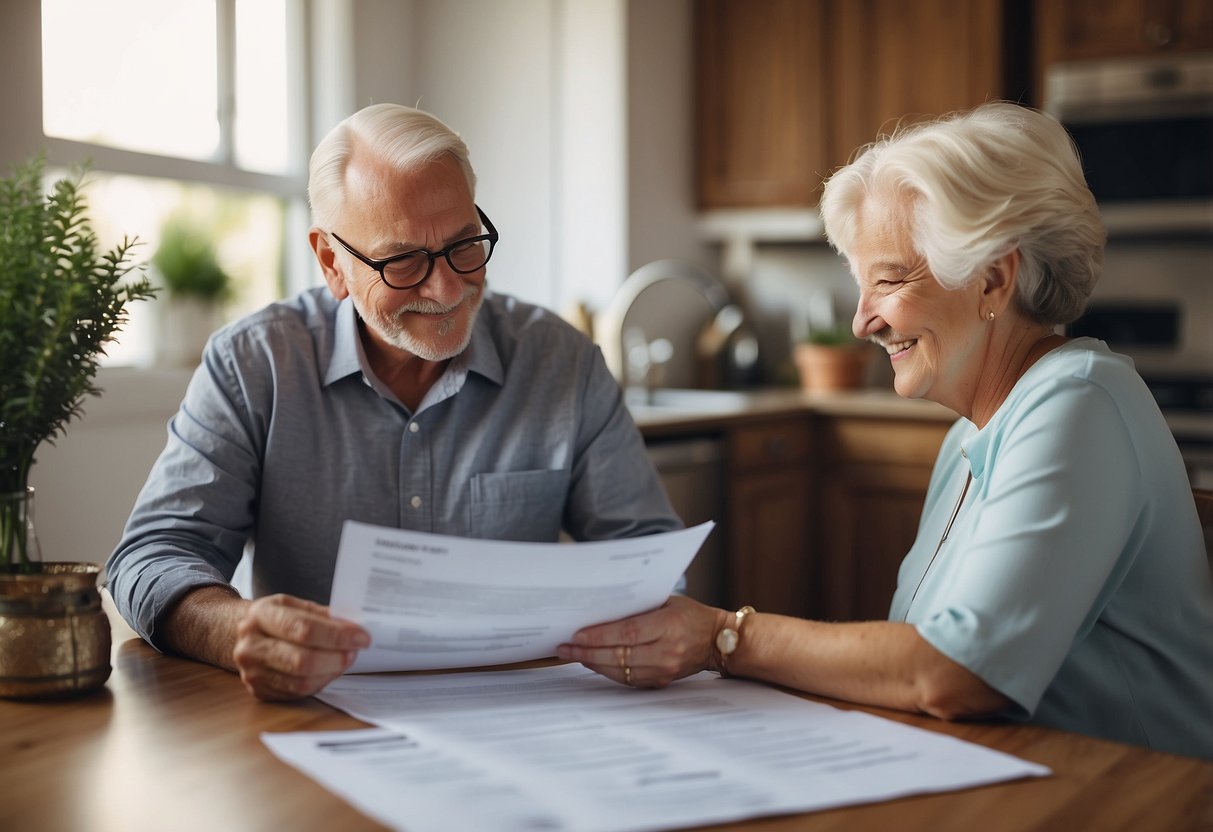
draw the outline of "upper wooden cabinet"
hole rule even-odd
[[[1012,26],[1027,15],[1007,13],[1012,0],[699,0],[694,5],[699,203],[704,208],[816,204],[824,176],[849,160],[854,150],[907,116],[911,119],[966,108],[996,97],[1019,98],[1027,86],[1016,81],[1027,73],[1025,55],[1005,47]],[[1016,60],[1024,60],[1022,73]]]
[[[1213,49],[1213,3],[1208,0],[1035,0],[1038,63],[1043,67],[1055,62]]]
[[[697,178],[700,204],[707,207],[812,204],[827,162],[826,109],[821,105],[826,95],[826,58],[822,47],[826,4],[820,0],[698,0],[694,9],[697,140]]]
[[[874,140],[879,133],[889,133],[899,124],[971,107],[996,98],[1019,98],[1025,90],[1008,89],[1008,63],[1004,56],[1003,2],[996,0],[840,0],[831,4],[832,77],[830,169],[847,163],[858,148]]]

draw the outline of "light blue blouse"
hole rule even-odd
[[[1024,375],[983,430],[962,418],[948,433],[937,460],[915,544],[902,564],[889,618],[911,622],[928,642],[1015,702],[1009,717],[1184,754],[1213,758],[1213,586],[1188,481],[1176,444],[1151,394],[1127,358],[1110,352],[1102,341],[1075,339],[1047,354]],[[970,474],[973,479],[945,542],[939,544]]]
[[[358,336],[356,312],[348,298],[339,303],[321,286],[245,318],[213,335],[179,411],[169,424],[167,446],[153,468],[108,566],[108,586],[120,613],[145,640],[157,645],[157,622],[178,597],[193,588],[229,582],[247,546],[252,557],[253,594],[284,592],[327,604],[342,525],[345,519],[434,533],[513,540],[555,541],[562,529],[578,541],[638,536],[680,528],[632,419],[596,345],[551,313],[504,295],[486,293],[467,351],[452,360],[415,412],[404,407],[369,367]]]

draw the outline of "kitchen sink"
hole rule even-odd
[[[649,389],[633,388],[626,391],[626,403],[634,415],[651,414],[711,414],[737,412],[747,409],[751,403],[751,394],[739,391],[668,388]]]

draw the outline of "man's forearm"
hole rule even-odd
[[[168,612],[163,623],[163,642],[172,652],[212,664],[232,671],[236,671],[233,654],[237,636],[237,625],[250,602],[244,599],[232,588],[211,585],[199,588],[184,595]]]

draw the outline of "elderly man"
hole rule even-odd
[[[108,587],[121,614],[153,646],[238,671],[250,692],[264,700],[309,696],[345,670],[370,637],[360,626],[330,616],[326,609],[342,522],[348,519],[428,532],[501,539],[555,541],[562,528],[577,540],[647,535],[680,527],[645,453],[642,441],[595,346],[549,312],[486,289],[486,269],[499,233],[474,200],[475,179],[463,141],[440,121],[415,109],[385,103],[364,109],[337,126],[320,144],[311,159],[309,189],[314,225],[308,236],[327,283],[237,322],[213,336],[108,567]],[[253,600],[243,599],[229,583],[244,554],[252,555]]]

